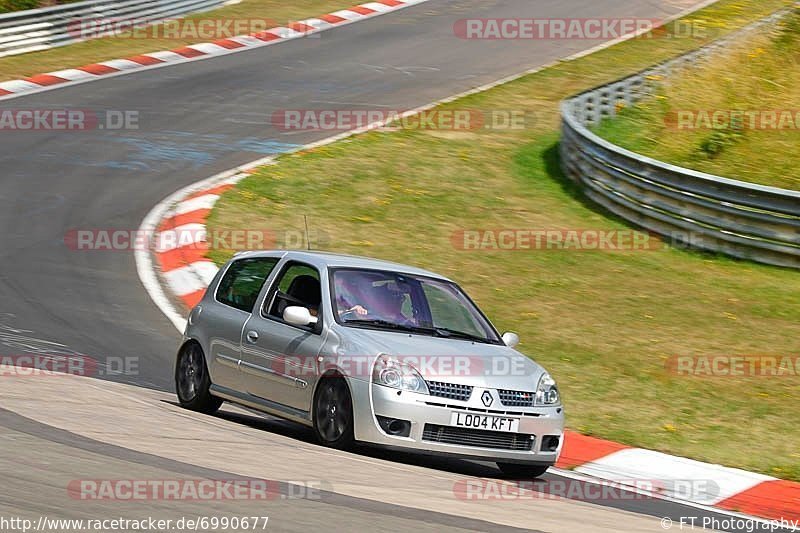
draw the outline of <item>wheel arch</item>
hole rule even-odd
[[[206,355],[201,343],[196,338],[190,337],[183,340],[177,350],[174,360],[174,366],[177,367],[178,361],[180,356],[188,346],[193,345],[197,345],[200,349],[203,355],[204,361],[206,362],[206,366],[208,366],[206,359]]]
[[[313,415],[314,409],[321,386],[325,379],[340,379],[345,383],[352,402],[353,400],[353,391],[348,378],[344,372],[337,367],[326,370],[317,380],[315,384],[311,402],[312,420],[313,423]]]
[[[349,377],[343,370],[337,367],[327,369],[317,380],[315,384],[310,407],[310,420],[313,428],[316,426],[316,405],[323,383],[328,379],[340,379],[344,384],[350,398],[352,427],[353,438],[358,435],[358,429],[360,424],[359,415],[361,411],[356,402],[356,395],[351,382],[353,378]],[[359,440],[355,437],[354,441]]]

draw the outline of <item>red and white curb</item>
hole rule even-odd
[[[255,169],[272,162],[273,157],[267,157],[219,174],[188,186],[172,194],[153,208],[140,225],[139,234],[150,236],[150,242],[161,244],[135,249],[134,254],[139,277],[153,301],[181,333],[187,324],[183,311],[191,309],[202,297],[218,269],[215,263],[205,257],[208,249],[205,221],[222,193],[247,176]],[[161,233],[173,232],[177,238],[163,238]],[[184,305],[181,311],[173,303],[177,299]],[[175,243],[170,246],[163,243]]]
[[[800,483],[783,480],[769,476],[632,447],[568,431],[557,467],[589,477],[636,488],[656,484],[667,489],[658,493],[662,496],[704,508],[717,509],[772,520],[800,521]],[[670,487],[685,487],[676,492]],[[691,490],[685,490],[687,484],[691,485]]]
[[[0,100],[14,98],[19,96],[120,75],[228,54],[261,47],[315,34],[330,28],[341,26],[425,2],[429,0],[376,0],[314,18],[305,19],[249,35],[245,35],[216,40],[212,42],[194,44],[168,51],[161,51],[143,54],[123,59],[110,60],[75,68],[61,70],[10,81],[0,82]]]
[[[230,177],[223,178],[209,187],[189,194],[186,198],[174,203],[156,228],[156,239],[163,244],[153,251],[158,266],[165,285],[189,310],[202,299],[208,286],[218,270],[217,265],[205,257],[209,249],[206,232],[205,221],[214,205],[224,191],[232,188],[234,183],[248,175],[247,173],[238,173]],[[166,233],[172,233],[175,238],[170,238]]]

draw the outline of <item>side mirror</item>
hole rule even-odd
[[[290,324],[297,326],[306,326],[318,323],[317,322],[317,317],[312,316],[310,312],[307,308],[299,306],[287,306],[283,312],[283,320]]]
[[[513,332],[506,332],[502,334],[502,339],[506,346],[513,348],[519,344],[520,340],[519,336]]]

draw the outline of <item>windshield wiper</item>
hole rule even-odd
[[[476,341],[479,342],[488,343],[492,342],[487,338],[478,336],[473,334],[452,329],[448,328],[440,327],[436,327],[432,329],[434,329],[438,336],[445,337],[452,337]]]
[[[351,324],[361,326],[376,326],[394,330],[411,332],[416,333],[422,333],[444,338],[456,338],[470,340],[485,343],[491,343],[490,339],[474,335],[469,333],[442,327],[427,327],[402,324],[381,319],[353,319],[344,321],[346,325]]]
[[[380,327],[402,331],[425,333],[433,334],[437,333],[434,329],[417,326],[402,324],[381,319],[353,319],[342,322],[346,325],[378,326]]]

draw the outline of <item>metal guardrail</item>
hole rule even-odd
[[[789,12],[781,11],[715,43],[626,78],[575,96],[562,103],[562,139],[560,145],[562,167],[566,175],[578,183],[589,198],[613,213],[641,227],[687,245],[736,257],[784,267],[800,268],[800,192],[748,183],[683,168],[640,155],[608,142],[590,131],[590,127],[616,114],[620,104],[627,106],[652,94],[659,81],[678,70],[705,60],[742,34],[776,22]]]
[[[84,40],[81,35],[81,24],[90,21],[121,23],[131,20],[139,26],[165,19],[178,17],[190,13],[213,9],[226,3],[226,0],[88,0],[80,2],[52,7],[15,12],[0,15],[0,57],[47,49]]]

